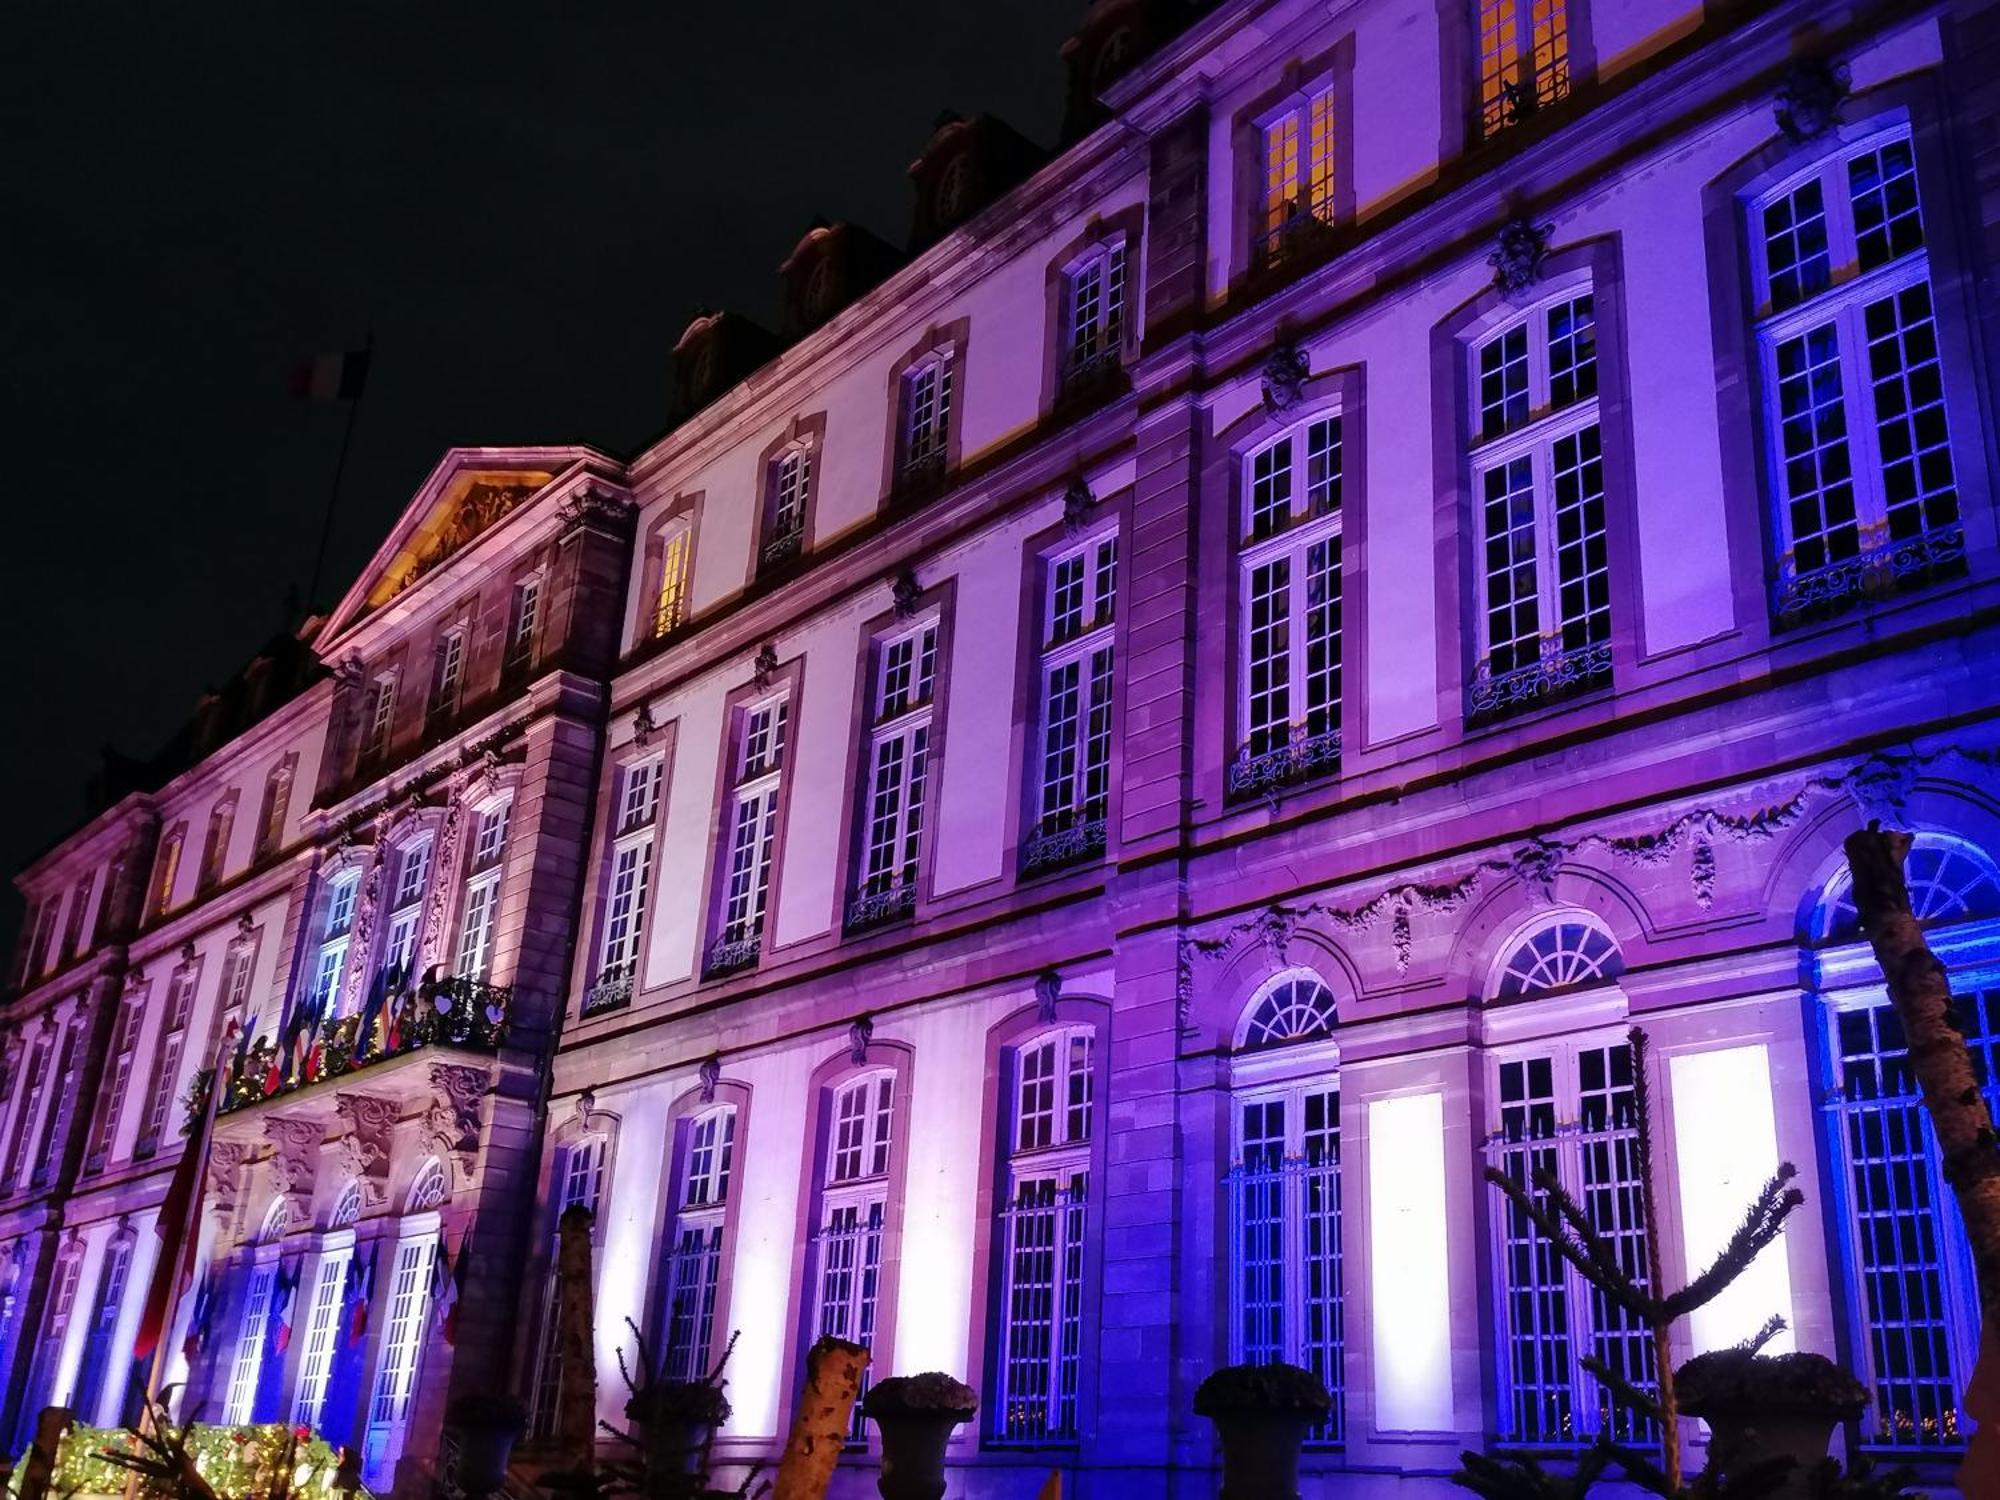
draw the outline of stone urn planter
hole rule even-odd
[[[1225,1367],[1212,1373],[1198,1387],[1194,1397],[1194,1412],[1213,1421],[1223,1454],[1222,1500],[1297,1500],[1299,1455],[1305,1437],[1331,1412],[1332,1400],[1322,1380],[1307,1369],[1282,1363]]]
[[[720,1384],[707,1381],[664,1381],[638,1390],[626,1404],[625,1415],[646,1448],[646,1467],[654,1474],[700,1474],[714,1431],[726,1422],[732,1410]]]
[[[1790,1461],[1774,1496],[1803,1497],[1810,1493],[1811,1473],[1827,1455],[1834,1427],[1859,1416],[1868,1406],[1868,1393],[1853,1376],[1823,1356],[1806,1352],[1767,1356],[1732,1348],[1695,1357],[1675,1373],[1679,1411],[1706,1421],[1712,1432],[1708,1467],[1725,1481],[1774,1461]]]
[[[871,1386],[862,1399],[863,1414],[875,1423],[881,1440],[882,1470],[877,1489],[885,1500],[940,1500],[945,1493],[944,1458],[954,1428],[972,1418],[979,1404],[975,1390],[941,1372],[928,1372],[908,1377],[889,1377]]]
[[[468,1395],[451,1402],[445,1420],[457,1432],[459,1447],[459,1487],[468,1496],[482,1496],[502,1488],[513,1448],[525,1429],[526,1414],[521,1402],[507,1395]]]

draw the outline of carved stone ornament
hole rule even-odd
[[[892,610],[898,620],[907,620],[915,614],[922,591],[920,583],[914,570],[906,566],[896,575],[891,584]]]
[[[337,1147],[343,1167],[360,1183],[366,1203],[377,1208],[387,1201],[394,1131],[402,1110],[397,1099],[343,1092],[335,1097],[335,1112],[349,1128]]]
[[[419,964],[424,973],[445,961],[447,918],[453,883],[449,878],[433,878],[425,900],[421,928]],[[448,807],[433,849],[432,865],[433,871],[446,872],[455,870],[464,817],[461,803],[455,798]]]
[[[631,515],[635,506],[629,498],[595,484],[586,484],[558,507],[558,519],[565,529],[588,523],[622,525]]]
[[[753,662],[752,680],[755,690],[760,692],[768,689],[779,665],[779,661],[774,646],[766,642],[759,650]]]
[[[1067,534],[1074,535],[1079,532],[1087,525],[1096,502],[1096,498],[1084,478],[1080,475],[1071,481],[1064,494],[1064,527]]]
[[[302,1219],[309,1211],[316,1185],[324,1136],[322,1126],[316,1120],[276,1117],[264,1121],[265,1133],[275,1148],[271,1163],[274,1187],[277,1193],[292,1200],[294,1217]]]
[[[1299,919],[1297,913],[1281,905],[1273,904],[1260,914],[1258,921],[1258,931],[1274,963],[1280,967],[1289,966],[1289,945],[1297,930]]]
[[[480,1142],[481,1120],[480,1104],[488,1086],[489,1070],[480,1067],[435,1063],[428,1069],[433,1098],[426,1115],[426,1131],[439,1150],[456,1156],[462,1173],[469,1175],[476,1162]]]
[[[874,1029],[871,1016],[864,1014],[852,1022],[849,1029],[849,1059],[858,1066],[866,1063],[868,1050],[873,1038]]]
[[[1274,347],[1262,367],[1262,399],[1267,410],[1274,413],[1282,413],[1296,406],[1302,398],[1304,385],[1310,377],[1309,359],[1305,351],[1294,343],[1287,341]]]
[[[648,748],[659,727],[652,714],[650,703],[641,703],[632,720],[633,738],[635,745],[642,749]]]
[[[251,913],[247,910],[239,914],[236,925],[237,940],[245,943],[255,936],[255,927]]]
[[[344,688],[358,689],[362,684],[366,676],[365,664],[357,653],[350,653],[334,664],[333,673],[337,683]]]
[[[249,1151],[248,1143],[235,1140],[216,1140],[209,1147],[207,1167],[207,1197],[221,1227],[225,1232],[234,1221],[241,1204],[243,1166]]]
[[[141,968],[134,968],[125,975],[123,983],[124,992],[129,996],[137,995],[145,989],[147,982],[145,971]]]
[[[1818,57],[1807,57],[1794,60],[1773,100],[1774,118],[1780,130],[1793,144],[1805,144],[1823,136],[1841,122],[1841,110],[1852,89],[1848,66]]]
[[[719,1054],[712,1054],[701,1063],[698,1072],[701,1102],[705,1104],[713,1103],[721,1072],[721,1060]]]
[[[1516,217],[1502,225],[1496,237],[1495,249],[1489,254],[1488,263],[1494,269],[1493,286],[1504,294],[1515,294],[1531,288],[1539,282],[1553,229],[1549,226],[1538,226],[1525,217]]]
[[[180,965],[184,967],[192,967],[198,960],[198,950],[194,941],[190,940],[183,944],[179,952]]]
[[[1049,968],[1036,977],[1034,986],[1037,1002],[1038,1024],[1046,1025],[1054,1023],[1058,1002],[1061,994],[1062,982],[1059,972]]]

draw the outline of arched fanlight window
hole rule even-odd
[[[448,1185],[444,1167],[439,1158],[431,1157],[420,1169],[408,1194],[406,1212],[421,1212],[439,1207],[448,1196]]]
[[[1334,998],[1324,983],[1311,974],[1286,975],[1269,986],[1254,1005],[1245,1033],[1244,1047],[1253,1049],[1310,1039],[1330,1034],[1337,1018]]]
[[[328,1229],[348,1228],[358,1220],[362,1205],[361,1191],[358,1183],[350,1182],[336,1202],[328,1218]]]
[[[1601,929],[1581,919],[1564,918],[1540,927],[1516,944],[1502,965],[1495,995],[1501,999],[1551,992],[1614,979],[1622,972],[1622,959],[1615,940]]]
[[[258,1243],[271,1243],[281,1238],[289,1226],[290,1211],[287,1200],[280,1195],[271,1205],[262,1223],[258,1236]]]
[[[1919,833],[1915,837],[1905,865],[1912,911],[1924,926],[1941,925],[2000,915],[2000,871],[1983,851],[1968,843],[1941,834]],[[1813,922],[1812,935],[1817,944],[1838,944],[1862,939],[1848,871],[1844,868],[1828,883]]]

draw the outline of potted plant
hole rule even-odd
[[[1328,1416],[1333,1401],[1320,1377],[1299,1366],[1278,1363],[1229,1366],[1213,1372],[1196,1389],[1193,1411],[1213,1421],[1223,1452],[1222,1500],[1297,1500],[1299,1450],[1308,1432]]]
[[[468,1496],[484,1495],[502,1487],[514,1445],[526,1428],[526,1412],[521,1402],[510,1394],[470,1393],[451,1401],[446,1413],[446,1424],[457,1431],[459,1440],[459,1487]]]
[[[884,1500],[940,1500],[946,1489],[942,1470],[946,1447],[954,1428],[972,1417],[979,1406],[975,1390],[942,1372],[925,1372],[914,1376],[886,1378],[870,1387],[862,1399],[862,1410],[876,1425],[882,1440],[882,1472],[877,1486]]]
[[[625,1408],[625,1415],[643,1436],[650,1464],[659,1473],[693,1474],[700,1470],[713,1432],[725,1423],[733,1411],[720,1383],[710,1380],[654,1382],[634,1391]]]
[[[1767,1466],[1774,1476],[1787,1464],[1775,1495],[1807,1495],[1810,1476],[1826,1456],[1834,1427],[1859,1416],[1869,1404],[1866,1389],[1850,1374],[1822,1355],[1802,1352],[1768,1356],[1741,1345],[1697,1356],[1681,1367],[1674,1377],[1682,1413],[1704,1419],[1712,1431],[1709,1468],[1726,1481]]]

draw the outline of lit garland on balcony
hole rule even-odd
[[[334,1500],[345,1495],[333,1486],[339,1457],[330,1445],[307,1430],[273,1423],[236,1427],[196,1424],[186,1428],[185,1441],[200,1474],[221,1500],[240,1500],[286,1493],[300,1500]],[[132,1472],[100,1456],[104,1450],[125,1451],[136,1441],[126,1429],[74,1425],[63,1435],[52,1470],[50,1493],[67,1496],[124,1497]],[[173,1492],[155,1480],[140,1478],[138,1495],[165,1497]],[[282,1471],[289,1455],[292,1468],[288,1479]]]

